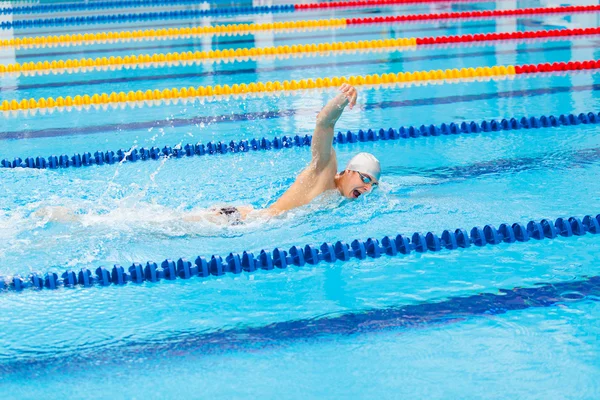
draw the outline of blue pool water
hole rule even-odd
[[[600,392],[599,298],[598,238],[591,234],[575,237],[360,260],[222,276],[119,286],[0,292],[0,389],[3,398],[349,398],[464,398],[597,399]],[[384,168],[379,190],[352,203],[330,195],[275,219],[231,226],[181,221],[181,213],[227,204],[266,207],[277,199],[311,158],[307,146],[281,150],[50,170],[0,168],[0,277],[27,276],[32,272],[62,271],[132,263],[248,251],[403,234],[573,216],[600,213],[600,132],[597,125],[572,126],[336,145],[340,166],[360,150],[375,153]],[[132,107],[11,114],[0,115],[0,160],[179,144],[312,134],[316,114],[336,92],[329,90]],[[350,54],[34,76],[0,76],[0,100],[209,85],[453,68],[600,59],[598,37]],[[584,72],[400,87],[360,87],[356,109],[346,111],[335,128],[341,131],[599,111],[600,74]],[[589,14],[362,27],[310,31],[11,50],[0,49],[1,63],[307,43],[599,26],[598,14]],[[375,9],[343,9],[297,13],[1,31],[2,38],[152,27],[350,17],[464,10],[549,6],[555,3],[504,1],[398,6]],[[39,215],[42,209],[65,206],[79,215],[78,223],[55,223]]]

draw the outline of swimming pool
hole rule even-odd
[[[299,398],[597,398],[600,372],[597,317],[600,286],[596,255],[600,245],[594,234],[431,251],[294,266],[212,276],[134,283],[17,290],[13,276],[30,286],[30,273],[57,273],[123,266],[125,273],[132,264],[170,259],[223,256],[300,246],[383,238],[465,228],[517,223],[600,213],[600,136],[596,122],[554,126],[426,136],[336,144],[340,165],[362,150],[376,154],[384,168],[380,189],[354,203],[326,196],[313,204],[268,221],[229,226],[181,221],[180,213],[222,204],[268,206],[282,194],[311,157],[308,146],[140,160],[58,168],[0,168],[0,273],[7,286],[0,291],[0,387],[7,398],[238,398],[244,396]],[[0,160],[21,159],[80,154],[135,149],[192,145],[312,134],[316,114],[336,91],[333,87],[163,101],[117,102],[92,106],[2,112]],[[324,54],[162,64],[54,72],[0,74],[0,105],[4,101],[166,89],[421,71],[598,60],[598,35],[551,39],[513,40],[370,51],[334,51]],[[345,111],[335,131],[373,131],[446,124],[598,112],[599,75],[593,70],[360,85],[357,108]],[[0,48],[1,64],[102,57],[418,37],[598,27],[598,12],[575,13],[282,30],[210,36],[206,35]],[[553,6],[542,1],[431,3],[286,12],[163,19],[0,30],[3,39],[113,31],[376,16]],[[30,14],[1,15],[2,21],[179,10],[216,9],[232,6],[224,2],[192,6],[182,1],[168,7],[161,3]],[[80,222],[64,224],[46,221],[37,211],[60,205],[80,213]]]

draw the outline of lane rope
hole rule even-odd
[[[210,5],[211,3],[205,1],[201,2],[194,0],[126,0],[121,1],[100,1],[77,3],[41,4],[9,7],[0,9],[0,15],[19,15],[49,13],[56,13],[74,11],[81,11],[102,10],[124,8],[161,7],[179,5]]]
[[[258,6],[254,7],[234,7],[210,9],[206,10],[192,9],[174,10],[155,12],[129,13],[125,14],[98,15],[69,17],[40,18],[36,19],[26,19],[10,21],[3,21],[0,25],[0,29],[5,30],[32,29],[53,27],[74,26],[105,24],[114,24],[138,22],[145,22],[159,20],[166,20],[187,19],[218,16],[223,16],[247,14],[254,14],[290,12],[294,12],[294,6],[290,4],[288,5]]]
[[[363,51],[390,50],[416,47],[417,38],[403,38],[401,39],[387,39],[353,42],[315,43],[309,44],[287,45],[270,47],[235,48],[205,51],[161,53],[103,57],[45,61],[19,63],[0,65],[0,75],[4,74],[19,75],[23,74],[30,75],[45,74],[49,72],[55,74],[87,72],[101,70],[120,70],[124,68],[147,68],[165,65],[172,67],[203,63],[214,63],[224,61],[232,62],[268,58],[282,59],[281,58],[314,56],[326,52],[333,52],[337,53]]]
[[[515,75],[515,66],[495,66],[493,67],[484,67],[425,71],[390,73],[389,74],[325,78],[260,82],[245,84],[222,85],[158,89],[142,91],[116,92],[88,95],[64,96],[34,99],[10,100],[4,100],[0,105],[0,111],[20,111],[42,109],[57,109],[79,107],[97,107],[102,108],[111,106],[128,105],[146,106],[159,105],[166,101],[184,100],[193,101],[202,98],[215,100],[236,95],[248,96],[269,94],[269,95],[302,90],[322,89],[336,87],[346,82],[356,86],[370,85],[379,86],[386,84],[408,84],[417,82],[424,84],[431,82],[443,83],[447,80],[482,78],[501,78]]]
[[[414,50],[422,46],[457,44],[470,44],[503,41],[540,40],[561,39],[584,36],[600,35],[600,27],[588,28],[481,34],[415,38],[381,39],[365,41],[355,41],[287,45],[272,47],[235,48],[205,51],[161,53],[103,57],[30,62],[0,65],[0,74],[21,75],[56,74],[88,72],[102,70],[116,71],[126,68],[176,67],[202,63],[212,63],[224,61],[238,62],[263,58],[288,58],[292,56],[297,58],[334,53]]]
[[[520,17],[539,15],[546,15],[568,13],[575,13],[596,12],[600,11],[600,5],[584,5],[580,6],[567,6],[545,7],[511,9],[481,10],[458,12],[431,13],[421,14],[411,14],[394,16],[380,17],[347,18],[346,21],[348,25],[375,24],[420,21],[432,21],[462,19],[478,19],[521,16]]]
[[[156,160],[167,158],[177,158],[234,153],[244,153],[252,151],[272,151],[290,148],[310,146],[312,142],[312,135],[298,136],[284,136],[271,139],[264,138],[244,139],[230,142],[212,141],[205,144],[201,143],[161,147],[120,149],[116,151],[96,151],[93,155],[89,152],[76,153],[70,157],[65,154],[59,156],[53,155],[47,158],[39,156],[22,158],[4,159],[0,162],[0,168],[24,168],[49,169],[111,165],[117,163]],[[398,129],[388,128],[359,130],[355,133],[351,131],[337,133],[333,139],[333,144],[352,144],[366,142],[384,141],[448,135],[465,134],[547,128],[585,124],[600,124],[600,113],[589,112],[579,114],[543,115],[539,117],[506,118],[501,120],[465,121],[458,123],[443,123],[439,125],[403,126]]]
[[[26,47],[66,46],[99,43],[110,43],[145,40],[161,40],[207,36],[236,35],[242,35],[270,31],[292,31],[304,29],[333,29],[346,26],[346,19],[325,19],[321,20],[306,20],[281,22],[240,24],[170,28],[153,29],[129,31],[114,31],[94,33],[72,34],[15,38],[0,40],[0,47]]]
[[[323,9],[367,7],[393,5],[406,4],[436,4],[441,3],[486,2],[490,0],[362,0],[358,1],[336,1],[328,2],[306,3],[300,3],[294,5],[296,11],[305,10]]]
[[[99,1],[80,3],[52,4],[42,4],[23,6],[18,6],[8,7],[0,9],[0,15],[15,15],[77,11],[100,10],[120,8],[161,7],[177,5],[211,5],[211,2],[199,2],[196,0],[127,0],[123,1]],[[375,5],[398,4],[430,3],[447,2],[451,0],[423,0],[417,1],[413,0],[375,1],[370,1],[362,2],[355,1],[345,2],[319,3],[313,3],[304,5],[292,4],[283,6],[294,7],[289,11],[304,10],[308,10],[318,8],[336,8],[365,7]],[[255,7],[227,7],[229,13],[245,13],[245,8],[257,8]],[[454,2],[468,2],[459,0]],[[320,4],[328,4],[326,7]]]
[[[127,105],[132,106],[152,106],[164,104],[165,101],[174,101],[178,100],[193,101],[202,98],[219,100],[226,96],[249,95],[279,94],[285,92],[299,91],[337,87],[344,83],[359,86],[368,85],[374,87],[404,84],[429,84],[459,82],[459,80],[488,79],[501,79],[518,75],[529,75],[537,73],[562,72],[568,73],[573,71],[596,70],[600,67],[600,60],[588,60],[582,62],[578,61],[547,63],[517,66],[516,65],[438,70],[376,74],[357,76],[293,80],[260,82],[224,85],[158,89],[142,91],[116,92],[87,95],[50,97],[37,99],[5,100],[0,104],[0,108],[4,116],[9,116],[11,111],[20,111],[42,109],[66,109],[70,111],[74,107],[107,109],[111,106]]]
[[[86,268],[75,271],[69,269],[60,274],[55,272],[39,273],[31,273],[28,277],[14,276],[10,279],[0,278],[0,290],[21,291],[26,288],[43,289],[57,289],[61,287],[123,286],[129,283],[158,282],[162,280],[190,279],[197,277],[221,276],[228,273],[240,275],[243,271],[250,273],[259,270],[269,270],[316,265],[322,262],[333,263],[338,261],[345,262],[354,258],[360,260],[379,258],[384,255],[392,257],[416,253],[436,252],[507,243],[526,242],[531,239],[540,240],[548,238],[582,236],[588,233],[595,234],[600,233],[600,213],[595,217],[588,215],[582,217],[558,218],[554,221],[547,219],[529,221],[526,225],[518,222],[511,224],[503,223],[496,229],[493,225],[475,226],[469,231],[461,228],[453,230],[444,230],[440,236],[432,232],[422,233],[416,232],[409,236],[399,234],[394,237],[384,236],[380,241],[374,238],[363,240],[353,240],[350,244],[340,241],[333,243],[326,242],[319,245],[292,246],[288,251],[278,247],[272,251],[264,249],[256,252],[246,251],[240,254],[232,252],[226,256],[214,255],[209,258],[198,256],[193,263],[184,257],[175,261],[167,259],[158,264],[149,260],[144,267],[141,263],[133,263],[127,270],[117,263],[110,271],[101,265],[93,272]]]
[[[406,4],[432,4],[466,2],[479,2],[488,0],[368,0],[364,1],[336,2],[303,4],[290,4],[259,6],[231,7],[216,8],[207,10],[189,9],[154,12],[84,16],[72,17],[59,17],[53,18],[6,21],[0,23],[0,28],[5,30],[10,29],[32,29],[46,27],[71,26],[141,22],[159,20],[165,20],[199,18],[213,16],[223,16],[247,14],[259,14],[282,13],[298,11],[313,11],[317,9],[328,9],[388,6]]]
[[[536,8],[483,11],[472,11],[444,13],[402,15],[398,16],[339,19],[306,20],[268,23],[235,24],[200,27],[189,27],[127,31],[120,31],[28,37],[5,39],[0,39],[0,47],[13,47],[22,48],[56,46],[68,46],[97,43],[109,43],[148,40],[162,40],[203,36],[224,35],[241,35],[267,31],[283,31],[343,29],[351,25],[378,24],[395,24],[401,22],[449,20],[458,19],[482,19],[503,17],[582,13],[600,12],[600,5],[581,6],[547,7]]]

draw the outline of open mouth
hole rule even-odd
[[[362,193],[358,190],[356,189],[352,191],[352,197],[354,198],[358,198],[361,194]]]

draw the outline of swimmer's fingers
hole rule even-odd
[[[352,86],[351,85],[347,85],[342,91],[347,99],[349,103],[349,108],[352,109],[356,103],[358,94],[356,89]]]
[[[345,83],[343,84],[342,84],[339,90],[343,93],[347,100],[348,100],[350,109],[352,109],[356,103],[357,97],[357,91],[353,86],[346,83]]]
[[[345,92],[353,87],[351,85],[347,83],[343,83],[340,87],[339,89],[341,92]]]
[[[349,99],[349,108],[352,109],[355,105],[357,101],[357,98],[358,94],[356,90],[356,89],[353,88],[351,96]]]
[[[340,86],[339,90],[347,96],[351,94],[351,92],[356,90],[354,87],[346,83],[345,83]]]

